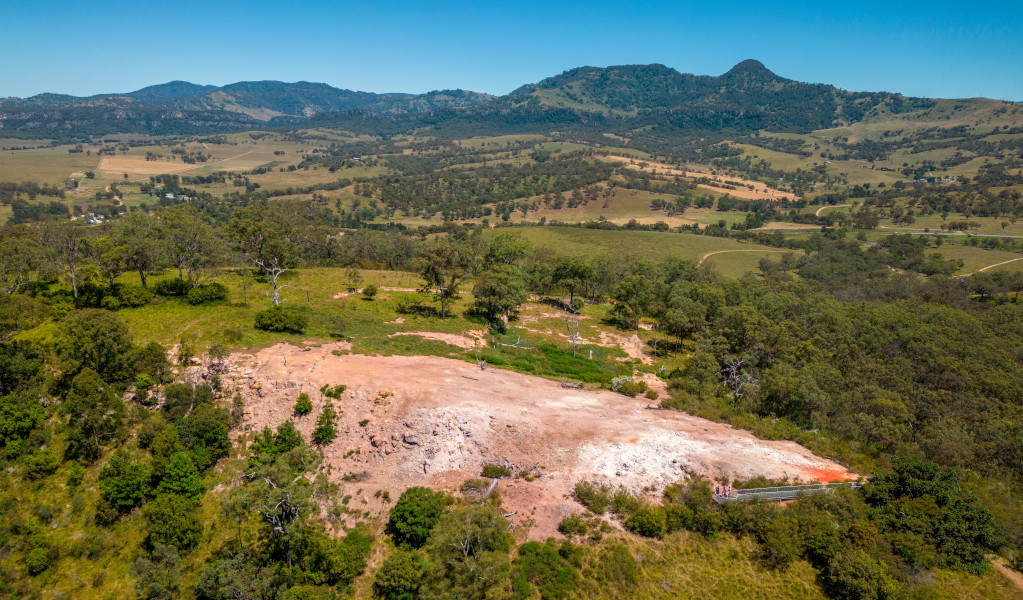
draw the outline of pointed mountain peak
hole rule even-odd
[[[769,70],[760,62],[754,59],[747,59],[737,64],[731,69],[721,76],[721,79],[732,80],[743,80],[747,82],[757,82],[761,83],[774,82],[783,82],[788,81]]]
[[[737,75],[741,74],[762,75],[769,75],[773,76],[774,74],[763,65],[760,61],[753,59],[748,59],[738,63],[724,75]]]

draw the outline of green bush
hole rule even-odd
[[[385,560],[375,575],[373,587],[376,594],[384,600],[413,600],[416,596],[427,567],[427,563],[419,553],[414,551],[398,549]]]
[[[45,450],[39,450],[31,454],[22,457],[22,463],[24,464],[26,476],[30,479],[40,479],[48,476],[54,473],[60,466],[62,458],[54,449],[50,448]]]
[[[564,517],[558,525],[558,531],[564,535],[569,536],[581,536],[586,534],[588,530],[588,526],[585,520],[579,514],[575,514]]]
[[[146,305],[151,301],[154,296],[153,292],[140,284],[127,284],[121,285],[117,288],[117,297],[122,307],[137,307]]]
[[[313,441],[318,444],[328,444],[336,438],[336,427],[335,429],[337,415],[332,405],[328,403],[323,409],[317,419],[315,428],[313,432]]]
[[[378,290],[377,286],[371,284],[363,287],[362,293],[363,297],[368,300],[373,300],[377,294]]]
[[[596,574],[599,582],[612,584],[621,587],[635,584],[639,576],[639,569],[634,557],[630,553],[627,547],[619,544],[614,544],[602,548],[599,553]]]
[[[181,279],[172,278],[160,281],[154,286],[154,290],[157,295],[168,297],[177,297],[184,296],[190,291],[190,286],[188,282]]]
[[[397,544],[417,548],[421,547],[426,541],[430,533],[439,520],[446,503],[444,495],[425,487],[412,487],[405,490],[391,510],[388,525],[388,529]]]
[[[292,310],[286,309],[280,306],[274,306],[263,311],[258,311],[255,316],[255,327],[261,330],[275,332],[301,333],[307,325],[307,318],[303,315],[297,313]]]
[[[33,576],[37,575],[45,571],[50,567],[52,560],[50,553],[46,548],[38,547],[31,550],[26,557],[26,567],[29,574]]]
[[[100,302],[100,307],[107,310],[115,311],[121,308],[121,303],[119,299],[115,296],[111,296],[107,295],[109,296],[104,296]]]
[[[520,600],[525,600],[531,596],[534,585],[542,600],[561,600],[567,598],[576,587],[578,580],[578,573],[559,553],[551,543],[542,544],[531,540],[519,546],[518,555],[513,564],[516,572],[513,578],[514,597]]]
[[[481,476],[487,478],[494,479],[510,477],[511,473],[510,468],[504,465],[492,464],[487,464],[483,466]]]
[[[641,393],[648,391],[647,384],[643,381],[636,381],[628,376],[622,376],[613,378],[610,385],[612,390],[630,397],[634,397]]]
[[[193,499],[199,498],[204,492],[204,487],[197,470],[189,454],[184,452],[179,452],[170,456],[157,491],[158,494],[178,494]]]
[[[84,477],[85,472],[85,468],[76,461],[69,461],[68,472],[66,483],[68,487],[75,488],[80,485]]]
[[[320,392],[326,397],[336,399],[340,399],[341,396],[346,389],[346,386],[342,384],[332,386],[325,384],[320,388]]]
[[[201,539],[203,527],[199,518],[200,512],[198,503],[184,496],[173,494],[162,494],[158,496],[143,509],[143,514],[148,524],[147,546],[153,547],[158,543],[174,546],[180,551],[184,552],[196,546]]]
[[[191,288],[187,294],[187,300],[189,304],[198,305],[216,301],[225,300],[228,298],[228,290],[226,286],[218,282],[211,282]]]
[[[204,403],[196,406],[194,410],[181,422],[180,433],[181,443],[190,453],[198,470],[204,471],[212,466],[221,458],[227,456],[231,448],[231,442],[228,435],[230,424],[230,413],[225,409],[215,407],[211,404]]]
[[[347,586],[365,570],[371,549],[371,540],[362,529],[351,530],[341,541],[324,534],[313,536],[312,550],[307,561],[307,570],[317,580],[330,585],[337,585],[343,588]]]
[[[607,509],[610,504],[611,498],[611,489],[605,485],[600,485],[590,482],[583,481],[576,484],[573,489],[573,495],[577,501],[595,514],[603,514]]]
[[[632,513],[625,521],[626,528],[633,532],[645,537],[659,537],[664,534],[666,527],[666,516],[665,512],[662,508],[654,506],[644,506]]]
[[[142,464],[132,459],[125,450],[119,449],[111,459],[109,463],[102,468],[99,475],[99,487],[103,497],[108,503],[120,513],[125,513],[142,504],[148,492],[149,475]]]
[[[309,414],[312,410],[312,404],[308,394],[302,392],[298,397],[294,407],[294,411],[296,415],[303,416]]]

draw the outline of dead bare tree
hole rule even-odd
[[[565,317],[564,318],[568,332],[569,337],[572,342],[572,349],[573,357],[576,357],[577,341],[580,336],[579,329],[579,320],[577,315],[571,312],[570,315]]]
[[[742,398],[755,395],[759,387],[759,380],[743,369],[746,363],[746,359],[732,358],[719,373],[723,383],[729,390],[732,394],[735,405]]]
[[[286,288],[295,287],[290,284],[281,285],[279,280],[282,275],[290,269],[277,257],[274,256],[266,260],[258,258],[254,259],[254,263],[265,273],[272,286],[272,295],[267,292],[267,296],[275,306],[281,305],[280,291]]]

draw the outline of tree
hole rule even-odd
[[[57,351],[61,359],[63,369],[66,376],[72,376],[86,369],[91,369],[110,382],[125,381],[129,375],[128,362],[132,348],[132,339],[124,322],[115,314],[105,310],[93,309],[85,309],[70,313],[64,320],[57,338]]]
[[[199,517],[200,513],[198,503],[190,498],[176,494],[160,494],[142,510],[148,525],[147,545],[154,548],[158,543],[176,547],[179,551],[187,551],[195,547],[201,539],[203,527]]]
[[[552,274],[553,283],[557,286],[568,291],[570,295],[569,306],[573,306],[576,292],[584,286],[593,275],[593,270],[591,265],[583,259],[578,257],[564,257],[557,261]]]
[[[230,420],[230,413],[225,409],[216,407],[208,403],[203,403],[197,405],[187,417],[181,422],[180,431],[182,445],[189,451],[198,469],[204,471],[215,464],[218,460],[228,455],[231,448],[231,442],[228,435]]]
[[[445,513],[431,534],[426,549],[432,565],[421,590],[421,598],[462,598],[472,600],[484,600],[492,589],[502,584],[508,577],[510,540],[507,532],[508,524],[493,507],[460,507]]]
[[[142,504],[148,492],[148,475],[143,465],[139,462],[132,459],[124,449],[119,449],[107,464],[101,470],[99,476],[99,487],[105,500],[120,513],[125,513]]]
[[[169,458],[157,491],[158,494],[177,494],[194,500],[199,498],[204,492],[204,486],[197,470],[189,454],[182,452],[177,452]]]
[[[415,600],[418,591],[427,568],[427,564],[419,552],[399,549],[387,557],[376,573],[373,586],[376,594],[385,600]]]
[[[414,548],[418,548],[425,544],[430,533],[439,520],[446,503],[444,495],[425,487],[412,487],[405,490],[390,512],[388,529],[397,544]]]
[[[831,597],[841,600],[886,600],[894,597],[898,589],[897,582],[889,576],[885,564],[870,557],[864,550],[856,549],[839,553],[830,560],[823,574],[823,582]]]
[[[315,428],[312,435],[313,441],[320,445],[324,445],[328,444],[334,440],[336,436],[336,431],[335,427],[337,415],[335,410],[332,404],[328,402],[321,411],[317,418]]]
[[[261,567],[244,553],[239,553],[232,557],[218,560],[208,565],[200,572],[196,586],[196,595],[199,600],[279,600],[282,592],[282,582],[273,565]]]
[[[41,246],[45,249],[46,255],[54,269],[66,277],[72,286],[73,297],[78,298],[83,271],[89,261],[88,249],[89,245],[88,240],[82,235],[83,231],[72,223],[68,221],[60,221],[43,224],[39,230]]]
[[[186,274],[189,286],[194,286],[204,282],[210,275],[209,270],[219,264],[219,242],[211,226],[206,223],[192,207],[186,205],[169,209],[162,213],[162,232],[164,237],[166,254],[179,273],[179,279],[184,280]]]
[[[506,318],[510,318],[511,312],[527,300],[528,296],[523,275],[517,267],[506,264],[496,264],[479,275],[473,290],[476,308],[485,314],[489,321],[494,322],[502,313]]]
[[[266,205],[237,209],[227,227],[241,252],[265,274],[272,287],[272,296],[268,294],[275,307],[281,304],[280,291],[291,285],[282,285],[280,279],[283,274],[296,265],[298,256],[298,248],[290,239],[291,232],[290,221],[279,211]]]
[[[155,218],[141,211],[133,211],[122,217],[115,222],[113,230],[113,239],[116,245],[127,249],[127,263],[139,274],[142,285],[146,286],[149,273],[159,268],[164,257],[164,253],[160,241],[160,232]]]
[[[441,319],[446,318],[447,307],[449,300],[457,296],[458,286],[468,270],[468,258],[459,244],[447,238],[441,238],[425,249],[417,262],[417,270],[424,280],[422,291],[432,293],[441,305]]]
[[[21,454],[25,448],[24,442],[32,431],[38,428],[43,424],[45,417],[45,410],[41,403],[36,399],[26,394],[0,396],[0,447],[3,451],[0,455],[9,458],[14,458]]]
[[[37,241],[27,236],[8,236],[0,240],[0,293],[7,294],[13,294],[20,291],[31,282],[38,278],[43,264],[44,252]]]
[[[137,595],[143,600],[173,600],[179,597],[179,588],[182,576],[182,572],[178,550],[173,546],[155,542],[150,557],[140,557],[133,562],[130,569],[131,573],[136,579],[135,590]]]
[[[290,569],[293,565],[294,551],[307,532],[304,526],[304,519],[315,508],[311,500],[311,485],[300,469],[296,474],[295,461],[300,464],[308,459],[302,450],[296,450],[278,458],[274,464],[258,467],[247,475],[253,482],[252,499],[263,525],[261,539],[268,554],[275,559],[285,562]]]
[[[113,441],[119,430],[124,417],[124,408],[123,403],[114,392],[100,377],[96,372],[86,368],[79,373],[71,382],[69,391],[62,405],[63,411],[69,415],[68,424],[68,457],[78,459],[84,462],[92,462],[101,456],[102,447]]]
[[[129,251],[126,247],[115,245],[108,236],[90,242],[88,250],[100,276],[109,287],[113,288],[116,278],[126,271]]]

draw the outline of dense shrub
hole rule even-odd
[[[307,318],[303,315],[299,314],[292,310],[286,309],[280,306],[275,306],[262,311],[258,311],[255,316],[255,327],[261,330],[275,332],[301,333],[307,325]]]
[[[645,537],[659,537],[664,534],[666,527],[666,517],[665,512],[661,507],[651,506],[645,506],[640,508],[627,517],[624,524],[631,531]]]
[[[26,568],[29,574],[33,576],[38,575],[48,569],[52,562],[52,557],[50,551],[45,548],[38,547],[31,550],[26,557]]]
[[[210,282],[192,288],[187,294],[187,301],[193,305],[198,305],[214,301],[225,300],[228,298],[228,290],[226,286],[218,282]]]
[[[153,299],[154,293],[146,287],[139,284],[124,284],[117,287],[117,299],[122,307],[137,307],[146,305]]]
[[[509,467],[505,465],[493,464],[485,464],[482,469],[481,476],[487,478],[495,479],[500,478],[505,478],[511,476],[511,471]]]
[[[298,397],[295,404],[294,409],[295,414],[299,416],[304,416],[308,414],[312,411],[312,404],[308,394],[302,392]]]
[[[413,600],[416,596],[427,567],[426,562],[419,552],[407,550],[398,549],[385,560],[374,577],[374,590],[377,595],[385,600]]]
[[[328,444],[334,440],[336,436],[336,424],[337,414],[332,405],[328,403],[322,410],[316,421],[316,426],[313,432],[313,441],[318,444]]]
[[[220,459],[228,455],[231,447],[231,442],[228,436],[230,421],[230,415],[227,410],[206,403],[198,405],[182,422],[180,429],[181,444],[190,452],[197,468],[201,471],[205,471]]]
[[[154,287],[155,293],[162,296],[171,297],[176,297],[185,296],[191,288],[188,282],[184,280],[176,278],[161,280]]]
[[[575,514],[564,517],[559,523],[558,531],[566,536],[581,536],[586,534],[588,530],[588,526],[585,520],[579,514]]]
[[[121,449],[116,452],[108,464],[101,469],[99,476],[99,487],[105,501],[120,513],[125,513],[142,504],[148,492],[149,475],[143,465],[130,457],[125,450]]]
[[[578,573],[551,543],[542,543],[531,541],[521,545],[512,567],[516,570],[512,580],[514,599],[525,600],[532,596],[534,586],[542,600],[561,600],[568,597],[577,585]]]
[[[426,541],[430,533],[439,520],[446,503],[444,495],[425,487],[411,487],[404,491],[390,512],[388,529],[397,544],[417,548],[421,547]]]
[[[186,551],[198,544],[202,535],[202,524],[198,517],[200,513],[198,504],[189,498],[175,494],[161,494],[144,508],[143,513],[148,525],[147,545],[151,547],[158,543],[174,546],[180,551]]]
[[[184,452],[178,452],[169,457],[163,476],[157,489],[157,494],[175,494],[194,499],[200,498],[204,491],[204,486],[190,455]]]
[[[607,509],[610,504],[612,491],[607,485],[600,485],[590,482],[583,481],[576,484],[573,489],[573,495],[578,502],[596,514],[603,514]]]
[[[360,529],[351,530],[341,541],[323,534],[315,536],[307,561],[307,570],[316,581],[331,585],[347,586],[365,570],[371,547],[371,541],[365,532]]]

